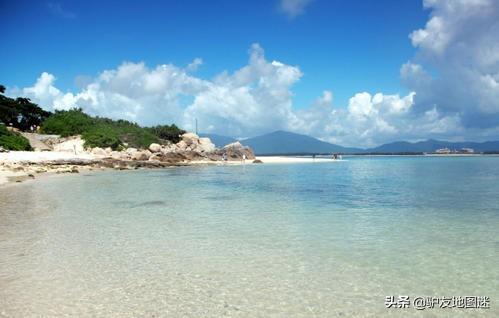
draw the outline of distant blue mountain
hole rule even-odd
[[[429,139],[425,141],[415,142],[398,141],[367,149],[344,147],[319,140],[310,136],[283,131],[277,131],[267,134],[242,140],[241,143],[251,147],[257,155],[268,154],[318,154],[341,153],[411,153],[434,152],[438,149],[444,148],[448,148],[452,150],[459,150],[463,148],[472,148],[476,152],[499,151],[499,141],[489,141],[480,143],[476,142],[452,142]],[[201,137],[209,137],[215,145],[220,148],[230,143],[237,141],[235,138],[213,134],[200,134]]]
[[[322,141],[312,137],[305,135],[282,131],[276,131],[271,133],[255,137],[242,140],[241,143],[250,147],[254,150],[255,154],[287,154],[324,153],[350,153],[361,152],[363,149],[355,148],[348,148]]]
[[[201,137],[205,137],[210,138],[210,139],[212,142],[217,148],[221,148],[226,145],[236,141],[238,141],[234,138],[230,137],[221,135],[204,133],[200,133],[199,136]]]

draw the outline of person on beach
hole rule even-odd
[[[242,163],[245,164],[246,159],[246,155],[244,154],[243,153],[242,159]]]

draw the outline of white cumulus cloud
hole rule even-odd
[[[417,92],[416,101],[416,110],[422,112],[436,108],[440,112],[452,116],[460,116],[464,127],[471,132],[477,129],[489,130],[499,126],[499,1],[493,0],[426,0],[423,5],[431,11],[429,20],[424,28],[417,30],[410,34],[411,42],[418,50],[414,60],[403,65],[401,69],[401,78],[410,89]]]
[[[447,117],[435,108],[421,114],[413,113],[415,92],[402,96],[391,94],[361,92],[354,95],[344,107],[334,107],[333,102],[333,93],[327,90],[306,108],[298,109],[293,107],[293,85],[299,81],[303,74],[299,68],[277,61],[267,61],[263,50],[257,43],[250,48],[248,64],[231,73],[223,72],[210,81],[190,75],[192,65],[183,68],[170,64],[149,68],[143,63],[125,62],[115,69],[104,70],[77,93],[63,92],[55,86],[56,77],[48,73],[43,73],[33,86],[18,90],[10,90],[10,95],[28,96],[41,105],[52,110],[80,107],[90,114],[114,118],[123,118],[145,125],[176,123],[189,130],[193,130],[196,118],[202,131],[241,137],[248,137],[280,129],[304,133],[329,141],[351,146],[373,146],[388,140],[398,138],[419,138],[429,131],[438,134],[459,129],[460,116]],[[407,72],[411,74],[420,70],[417,65],[407,64]]]

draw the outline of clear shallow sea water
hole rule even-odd
[[[0,317],[76,316],[81,317],[397,317],[499,317],[499,157],[360,157],[341,162],[306,164],[275,164],[211,167],[186,167],[161,170],[115,171],[48,177],[24,184],[0,188]],[[386,309],[384,303],[387,295],[430,296],[489,296],[491,308],[487,310],[453,309]]]

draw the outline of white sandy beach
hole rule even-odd
[[[9,182],[9,178],[22,177],[28,176],[28,173],[24,171],[13,171],[2,165],[9,165],[21,163],[29,163],[42,164],[45,162],[65,160],[91,160],[97,158],[97,156],[86,153],[75,154],[71,152],[55,151],[9,151],[11,152],[0,153],[0,185],[4,184]]]
[[[11,163],[26,162],[41,163],[49,161],[62,160],[90,160],[96,158],[96,156],[88,153],[80,153],[76,155],[72,152],[54,151],[44,151],[40,152],[34,151],[11,151],[6,153],[0,153],[0,163]]]
[[[49,161],[62,160],[92,160],[100,157],[93,154],[83,153],[75,154],[71,152],[57,151],[45,151],[41,152],[25,151],[13,151],[5,153],[0,153],[0,163],[15,163],[24,162],[41,163]],[[329,158],[323,158],[297,157],[275,156],[257,156],[256,159],[260,160],[264,163],[303,163],[326,162],[337,162],[343,160],[333,160]],[[253,160],[246,160],[246,163],[250,163]],[[239,164],[240,161],[229,162]],[[200,163],[204,163],[206,161],[199,161]],[[193,163],[197,163],[194,160]]]

